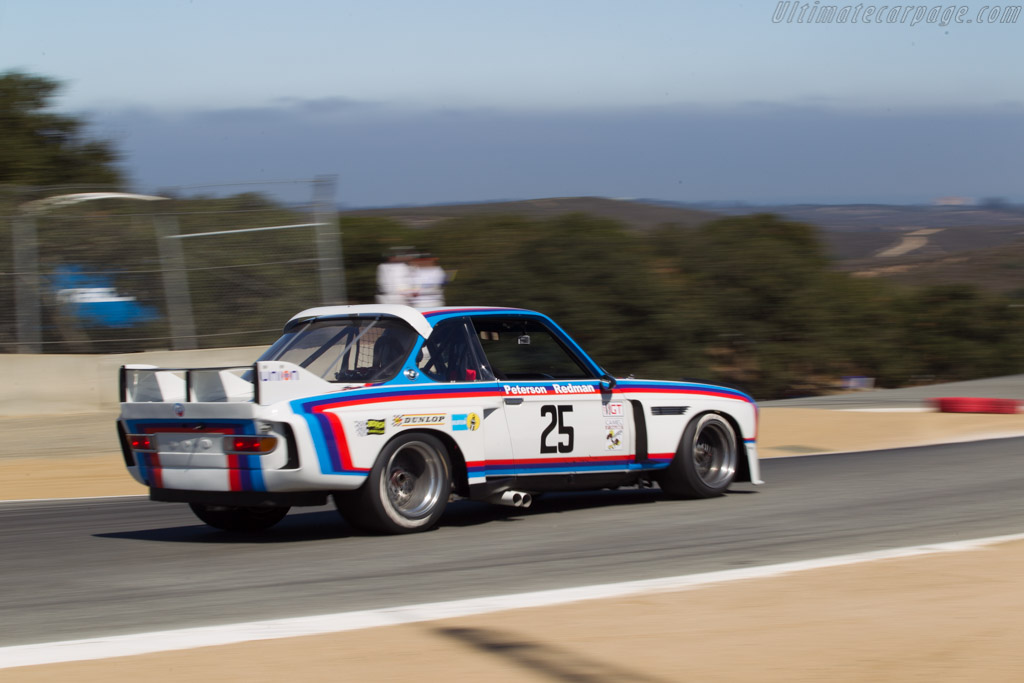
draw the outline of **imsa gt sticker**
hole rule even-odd
[[[623,414],[623,404],[620,402],[610,402],[602,405],[602,415],[607,418],[612,417],[621,417]]]

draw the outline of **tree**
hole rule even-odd
[[[51,100],[61,86],[58,82],[45,77],[13,71],[0,74],[0,184],[39,185],[91,184],[118,187],[123,178],[115,164],[119,156],[109,141],[91,139],[85,133],[86,124],[83,119],[50,112]]]
[[[962,380],[1021,372],[1024,359],[1020,346],[1023,319],[1020,310],[1009,299],[983,291],[969,284],[952,283],[919,289],[908,300],[906,349],[917,364],[916,371],[925,377],[943,381]]]
[[[542,221],[507,215],[473,216],[451,220],[430,229],[432,248],[446,268],[459,272],[445,294],[449,303],[459,305],[497,305],[537,309],[552,316],[604,367],[613,373],[677,379],[701,371],[701,349],[692,346],[685,316],[686,302],[672,299],[661,274],[649,267],[654,257],[644,234],[629,230],[613,221],[584,214],[567,214]]]

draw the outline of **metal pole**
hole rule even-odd
[[[314,220],[317,225],[315,229],[318,254],[321,302],[323,305],[342,304],[348,302],[342,253],[341,236],[338,229],[337,212],[333,206],[336,180],[335,176],[317,176],[314,182]]]
[[[154,225],[161,264],[167,313],[174,350],[193,349],[197,348],[197,342],[187,274],[181,240],[176,238],[179,232],[178,221],[174,216],[157,216],[154,221]]]
[[[32,218],[22,215],[13,219],[12,224],[13,255],[18,344],[17,349],[19,353],[42,353],[39,268],[38,255],[38,241],[35,222]]]

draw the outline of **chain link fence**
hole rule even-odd
[[[267,344],[278,336],[284,321],[301,309],[317,305],[343,303],[346,299],[332,178],[288,182],[307,185],[309,202],[286,205],[272,199],[279,185],[197,187],[150,196],[113,193],[100,188],[0,188],[0,310],[0,351],[10,353],[104,353]]]

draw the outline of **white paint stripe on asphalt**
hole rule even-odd
[[[1024,540],[1024,534],[1009,535],[875,551],[756,567],[726,570],[683,576],[433,603],[304,617],[291,618],[14,646],[0,648],[0,669],[127,656],[239,643],[251,641],[308,636],[476,615],[521,608],[554,606],[568,603],[652,593],[681,591],[732,581],[767,578],[804,571],[941,553],[975,550],[996,544]]]
[[[933,408],[921,407],[878,407],[874,408],[849,408],[839,409],[839,412],[852,412],[875,413],[917,413],[936,412]]]
[[[762,461],[768,459],[775,460],[779,459],[812,457],[845,454],[877,452],[962,444],[967,443],[979,443],[991,440],[1000,440],[1024,438],[1024,431],[1017,431],[995,432],[957,437],[950,437],[939,439],[935,441],[919,440],[909,445],[894,445],[882,447],[873,446],[869,448],[848,450],[841,451],[837,450],[778,455],[772,453],[785,448],[783,447],[766,448],[758,451]]]
[[[147,499],[149,494],[123,494],[119,495],[99,496],[66,497],[62,498],[13,499],[0,500],[0,504],[23,503],[57,502],[76,501],[83,501],[132,498]]]

